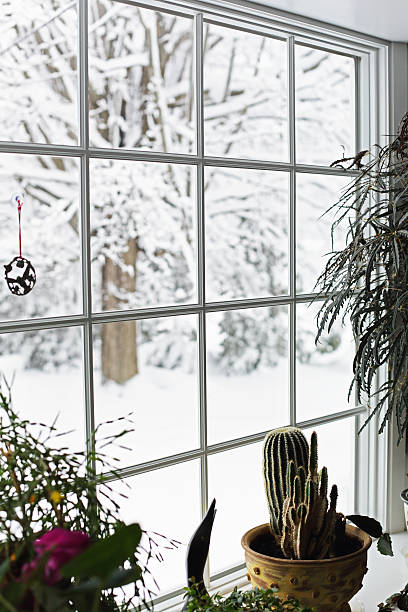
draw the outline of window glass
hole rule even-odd
[[[296,215],[296,284],[298,293],[310,293],[317,290],[316,283],[332,253],[344,249],[346,245],[346,236],[348,229],[348,215],[336,226],[335,231],[331,235],[331,227],[336,218],[333,210],[329,210],[338,200],[344,190],[350,182],[350,178],[312,174],[298,174],[296,196],[297,200]]]
[[[207,300],[212,301],[240,298],[252,298],[288,294],[288,198],[288,176],[286,172],[276,172],[240,169],[208,168],[205,173],[206,245],[206,256]]]
[[[163,556],[163,562],[151,561],[149,566],[153,576],[145,575],[146,585],[158,596],[179,588],[186,586],[185,560],[188,542],[200,523],[199,478],[199,461],[190,461],[129,478],[121,482],[112,483],[113,492],[122,495],[120,516],[126,523],[139,522],[160,547],[159,551]],[[175,549],[162,536],[178,542]],[[147,544],[146,539],[143,544]]]
[[[333,326],[329,334],[324,333],[316,346],[315,341],[317,326],[316,316],[322,302],[316,302],[312,304],[297,304],[296,309],[296,352],[297,356],[296,375],[296,403],[297,421],[300,422],[349,409],[354,407],[354,392],[351,393],[350,402],[347,401],[348,393],[352,378],[352,365],[355,348],[352,331],[350,325],[342,326],[341,319]]]
[[[85,425],[83,369],[83,345],[81,327],[63,328],[0,334],[0,371],[11,388],[13,408],[21,416],[33,422],[55,427],[55,435],[51,436],[50,445],[54,447],[67,447],[71,451],[85,451]]]
[[[204,37],[204,95],[205,151],[206,155],[285,161],[288,157],[287,63],[286,43],[275,39],[219,26],[205,24]]]
[[[300,45],[295,45],[296,77],[296,154],[298,163],[329,165],[343,156],[348,157],[355,155],[355,109],[354,105],[355,93],[355,62],[353,58]]]
[[[258,443],[245,446],[229,451],[215,454],[209,457],[209,496],[210,502],[215,496],[217,509],[210,549],[210,572],[213,574],[244,562],[244,552],[240,543],[245,532],[259,524],[263,524],[269,522],[269,516],[263,481],[262,468],[262,444]]]
[[[0,285],[0,320],[23,319],[79,314],[82,310],[81,248],[79,198],[80,188],[79,163],[77,158],[46,156],[5,154],[0,153],[0,174],[2,178],[0,240],[4,266],[19,255],[19,229],[17,204],[12,196],[17,193],[23,194],[23,205],[21,211],[22,245],[22,256],[31,262],[36,272],[36,283],[31,292],[24,296],[11,294],[5,282]],[[18,278],[17,269],[13,269],[12,278]]]
[[[290,33],[275,32],[281,39],[247,30],[226,10],[218,25],[203,18],[203,66],[197,66],[196,34],[202,21],[165,2],[137,3],[118,0],[88,0],[87,37],[79,26],[78,0],[0,0],[3,27],[0,47],[0,175],[2,179],[0,238],[5,265],[18,254],[18,214],[11,195],[22,192],[22,253],[35,267],[38,283],[26,297],[12,296],[4,281],[0,288],[0,369],[13,384],[14,406],[27,418],[56,424],[56,443],[77,451],[85,449],[85,420],[98,426],[97,444],[117,471],[111,487],[120,492],[122,519],[141,522],[143,528],[182,542],[176,551],[166,551],[164,563],[151,566],[161,596],[185,585],[185,551],[207,501],[216,496],[218,509],[210,552],[211,575],[242,563],[241,535],[251,527],[269,520],[262,478],[261,439],[263,432],[289,424],[294,406],[298,423],[318,422],[321,463],[340,488],[339,511],[353,511],[355,464],[355,418],[348,415],[322,426],[327,417],[355,407],[347,401],[355,346],[349,326],[336,325],[315,347],[316,315],[320,302],[305,304],[331,250],[343,248],[348,219],[330,244],[331,214],[321,214],[338,199],[349,179],[328,167],[334,160],[355,154],[357,116],[355,106],[355,58],[295,44],[295,80],[288,80],[289,41]],[[78,43],[88,60],[88,78],[81,84],[89,99],[89,114],[79,126],[78,105]],[[294,126],[289,126],[289,96],[295,100]],[[124,438],[103,446],[124,429],[130,430]],[[197,154],[197,143],[204,144],[204,158]],[[78,134],[88,135],[89,139],[78,145]],[[148,586],[158,591],[148,576]]]
[[[89,81],[90,137],[92,146],[189,153],[194,145],[194,107],[192,79],[193,46],[192,37],[193,20],[108,0],[90,0],[89,52]]]
[[[268,308],[252,308],[207,314],[207,369],[208,437],[211,444],[268,430],[289,423],[289,407],[288,388],[289,382],[288,359],[288,307],[276,307]]]
[[[90,173],[92,217],[93,303],[94,310],[127,310],[135,308],[179,304],[196,301],[196,284],[195,169],[189,166],[183,166],[123,160],[98,160],[91,160]]]
[[[113,322],[95,326],[94,358],[95,370],[95,411],[97,423],[110,421],[114,418],[127,416],[127,422],[119,421],[100,431],[118,433],[124,428],[131,430],[123,442],[124,448],[112,448],[109,453],[120,459],[121,468],[127,466],[193,449],[199,445],[198,429],[197,348],[197,315],[162,317],[146,320]]]
[[[77,144],[78,127],[77,104],[77,2],[65,0],[12,0],[1,3],[0,10],[2,28],[0,48],[0,140],[8,141],[44,143],[71,145]]]

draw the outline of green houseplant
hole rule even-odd
[[[349,316],[354,334],[358,341],[353,364],[354,375],[350,391],[355,388],[358,403],[367,403],[369,410],[368,421],[377,413],[382,413],[381,432],[394,414],[400,442],[408,426],[408,336],[406,332],[408,319],[408,113],[402,119],[396,138],[387,146],[375,148],[372,157],[364,164],[368,151],[361,151],[347,168],[357,167],[359,173],[331,209],[337,213],[332,228],[332,236],[341,223],[348,222],[345,249],[332,253],[316,285],[323,300],[318,316],[317,342],[325,329],[329,331],[337,318]],[[377,375],[385,364],[388,368],[388,376],[377,389]],[[344,167],[344,159],[333,162],[332,166]]]
[[[263,466],[265,486],[271,523],[256,527],[247,532],[242,538],[249,578],[254,586],[262,588],[276,588],[279,596],[285,598],[291,596],[298,598],[302,604],[313,608],[315,612],[346,612],[350,610],[347,602],[361,589],[363,576],[366,572],[367,551],[371,544],[370,535],[378,539],[379,552],[392,555],[391,541],[378,522],[372,518],[356,515],[346,516],[337,511],[338,488],[334,484],[328,497],[328,473],[325,467],[318,471],[318,456],[317,435],[313,431],[309,445],[301,430],[292,426],[271,431],[265,438]],[[357,527],[350,525],[347,521],[354,523]]]
[[[382,612],[396,612],[399,610],[408,610],[408,583],[401,591],[393,594],[387,598],[385,602],[378,604],[378,610]]]
[[[190,587],[187,591],[187,595],[189,599],[185,612],[259,612],[263,610],[272,610],[278,612],[314,612],[308,607],[303,607],[295,598],[281,599],[276,595],[276,589],[256,589],[243,592],[235,588],[231,594],[226,597],[216,594],[214,595],[204,594],[194,587]]]
[[[55,428],[21,419],[11,406],[10,398],[0,389],[0,609],[10,612],[66,612],[70,611],[115,612],[133,609],[141,600],[149,606],[150,593],[144,586],[146,563],[140,560],[142,530],[138,524],[126,525],[120,520],[118,502],[101,472],[113,468],[103,456],[95,452],[88,456],[84,453],[73,453],[51,446]],[[155,543],[151,540],[151,551],[156,555]],[[122,590],[128,584],[128,591]]]

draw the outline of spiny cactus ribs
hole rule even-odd
[[[292,461],[295,469],[303,465],[306,470],[308,458],[308,444],[304,435],[300,429],[293,427],[286,427],[273,430],[265,438],[263,449],[263,470],[266,494],[268,502],[270,518],[270,523],[273,533],[282,535],[283,522],[282,513],[284,501],[287,495],[287,481],[286,474],[288,466]]]
[[[336,512],[337,496],[337,486],[333,485],[330,494],[330,504],[327,498],[328,486],[328,477],[327,468],[323,467],[320,476],[318,472],[318,452],[316,431],[312,433],[307,459],[302,455],[301,460],[288,458],[287,446],[288,434],[293,441],[295,435],[298,442],[302,437],[301,431],[290,427],[290,433],[286,430],[276,430],[267,435],[264,447],[264,466],[268,466],[268,472],[265,468],[265,483],[269,504],[273,503],[271,513],[271,527],[273,535],[285,558],[294,559],[322,559],[327,557],[334,540],[336,523],[340,515]],[[274,447],[270,440],[280,439],[281,444],[276,444],[275,453],[270,454],[270,449]],[[285,492],[282,504],[275,493],[278,489]]]

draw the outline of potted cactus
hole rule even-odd
[[[314,612],[350,612],[348,601],[361,589],[363,576],[366,572],[367,551],[372,542],[371,537],[378,538],[377,546],[380,552],[392,555],[391,540],[377,521],[368,517],[354,515],[346,516],[337,511],[337,486],[333,485],[328,496],[328,473],[325,466],[318,472],[318,449],[316,432],[312,433],[310,446],[300,428],[288,427],[271,431],[266,437],[263,449],[263,468],[266,494],[269,508],[270,523],[253,528],[244,535],[242,539],[249,579],[254,587],[264,588],[275,588],[280,598],[295,597],[304,605],[313,608]]]

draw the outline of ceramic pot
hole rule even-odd
[[[348,601],[361,589],[363,577],[367,571],[367,551],[371,544],[371,538],[364,532],[353,526],[346,525],[346,538],[356,541],[358,549],[349,554],[333,558],[320,560],[292,560],[274,557],[255,551],[260,548],[259,543],[271,537],[269,524],[265,524],[249,530],[243,537],[241,543],[245,551],[246,566],[248,572],[247,576],[253,587],[266,588],[276,587],[278,591],[277,595],[282,598],[292,596],[296,598],[304,605],[313,608],[315,612],[350,612]]]

